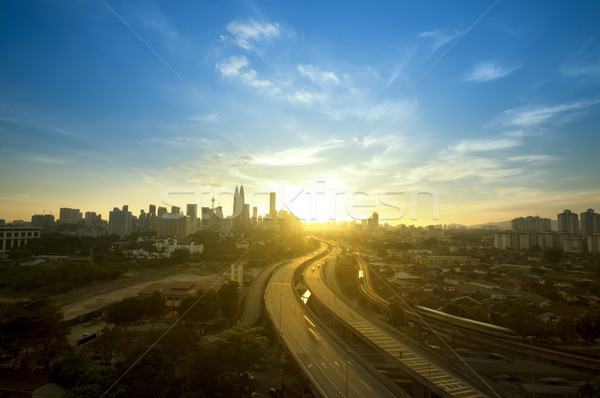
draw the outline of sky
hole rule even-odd
[[[566,208],[579,212],[600,207],[600,31],[598,2],[530,1],[398,2],[394,1],[286,2],[233,1],[199,2],[80,0],[69,2],[0,2],[0,220],[30,219],[32,214],[57,213],[62,206],[98,212],[107,220],[110,209],[127,204],[135,215],[150,205],[167,206],[194,203],[208,207],[212,198],[230,212],[234,187],[243,183],[247,202],[267,213],[268,192],[277,192],[278,206],[308,221],[363,219],[378,210],[380,222],[423,225],[460,223],[468,225],[532,215],[554,218]]]

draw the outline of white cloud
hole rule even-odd
[[[248,86],[254,88],[266,90],[269,90],[271,94],[279,93],[279,88],[274,86],[274,84],[269,80],[262,80],[257,78],[257,74],[255,70],[251,69],[240,75],[241,81]]]
[[[600,100],[597,99],[593,100],[584,100],[571,103],[563,104],[552,106],[540,106],[532,108],[531,107],[507,110],[502,114],[503,123],[510,126],[527,127],[537,125],[547,121],[564,112],[577,110],[592,106],[600,103]]]
[[[561,66],[560,70],[565,76],[572,77],[580,77],[591,78],[600,77],[600,62],[590,62],[588,63],[582,63],[578,64],[574,63],[568,63]]]
[[[314,94],[306,90],[299,90],[287,96],[288,101],[293,104],[297,103],[310,104],[316,100],[320,99],[322,97],[318,94]]]
[[[506,158],[507,161],[515,162],[530,163],[547,163],[557,159],[556,157],[549,155],[524,155],[520,156],[514,156]]]
[[[460,35],[460,32],[450,32],[439,30],[429,31],[419,33],[418,36],[422,38],[431,39],[433,42],[433,48],[435,49],[448,43],[456,38]]]
[[[254,49],[254,43],[268,40],[280,36],[281,32],[280,31],[279,24],[275,23],[262,23],[251,20],[245,21],[236,21],[230,22],[227,26],[228,32],[232,35],[234,40],[238,46],[246,50]]]
[[[518,66],[508,68],[497,65],[491,62],[482,62],[474,67],[464,76],[464,80],[468,81],[479,82],[485,82],[495,80],[506,76],[519,68]]]
[[[249,62],[243,54],[239,56],[233,56],[229,57],[226,61],[220,64],[217,62],[216,67],[220,72],[223,77],[228,77],[237,76],[240,74],[240,70],[248,66]]]
[[[298,65],[297,68],[301,75],[308,77],[312,82],[320,84],[327,83],[333,83],[338,84],[340,83],[339,79],[334,72],[321,70],[319,68],[309,64],[307,65]]]
[[[323,162],[327,160],[327,157],[319,157],[318,155],[323,152],[340,147],[345,143],[339,140],[329,140],[329,141],[313,146],[305,146],[283,150],[275,153],[270,156],[262,156],[253,160],[253,163],[268,166],[303,166]]]
[[[521,141],[514,139],[505,139],[491,140],[480,140],[460,141],[457,145],[449,147],[449,151],[456,152],[479,152],[492,151],[510,148],[521,145]]]

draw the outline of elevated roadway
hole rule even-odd
[[[304,273],[305,281],[312,294],[316,296],[321,303],[334,313],[341,320],[382,350],[398,361],[398,366],[414,380],[418,383],[414,392],[416,396],[424,394],[419,385],[443,397],[452,397],[471,398],[488,396],[476,388],[435,363],[435,358],[428,358],[426,354],[415,351],[386,330],[380,328],[375,324],[341,300],[328,288],[322,277],[324,260],[320,260],[315,264],[317,265]],[[332,263],[341,250],[337,247],[325,258]]]
[[[267,287],[265,294],[265,299],[267,310],[284,343],[322,396],[327,397],[391,397],[406,396],[402,390],[381,381],[374,369],[367,369],[353,353],[348,351],[325,333],[324,329],[319,326],[317,321],[307,310],[306,306],[298,296],[293,280],[296,269],[319,254],[326,252],[326,246],[322,245],[318,252],[310,256],[306,256],[295,259],[277,269],[274,273]]]

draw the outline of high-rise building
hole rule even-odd
[[[580,221],[581,235],[586,236],[590,236],[596,233],[600,233],[600,214],[595,213],[593,209],[589,209],[585,212],[580,214]]]
[[[50,214],[43,214],[41,215],[33,215],[31,219],[31,226],[34,227],[47,227],[52,225],[55,223],[55,219],[54,215]]]
[[[156,215],[156,205],[150,204],[149,207],[149,214],[151,217],[155,217]]]
[[[178,215],[182,212],[181,211],[180,207],[176,206],[172,206],[171,209],[171,214],[175,214]]]
[[[166,236],[182,239],[188,236],[190,232],[190,217],[182,215],[175,216],[167,213],[162,216],[158,220],[157,236],[162,237],[168,237]]]
[[[271,217],[272,220],[276,220],[277,216],[276,203],[276,193],[274,192],[270,192],[269,197],[269,213]]]
[[[242,207],[242,213],[241,213],[239,226],[241,231],[247,231],[249,227],[250,215],[250,205],[245,203],[244,203]]]
[[[523,217],[516,218],[511,221],[511,227],[513,231],[526,231],[547,232],[551,231],[551,220],[548,218],[541,218],[538,216],[529,216],[525,218]]]
[[[207,227],[209,225],[211,214],[211,209],[207,207],[201,207],[201,224],[203,227]]]
[[[85,224],[88,226],[100,226],[102,222],[101,217],[101,215],[94,212],[87,212],[86,211],[84,221],[85,219]]]
[[[186,213],[190,220],[189,222],[190,226],[190,233],[193,233],[197,232],[197,224],[198,216],[197,218],[198,211],[197,213],[198,205],[196,204],[187,204],[186,207]]]
[[[377,228],[379,225],[379,216],[377,212],[373,212],[372,217],[371,217],[373,221],[373,227]]]
[[[558,232],[567,232],[571,234],[579,234],[579,221],[577,213],[573,213],[567,209],[561,213],[557,215],[558,219]]]
[[[124,205],[122,210],[120,210],[116,207],[110,212],[109,217],[109,235],[116,234],[122,237],[126,236],[131,235],[132,229],[132,213],[128,211],[128,206]]]
[[[186,207],[186,215],[190,217],[190,221],[191,223],[195,223],[198,217],[197,216],[197,211],[198,205],[196,204],[187,204]]]
[[[258,210],[257,206],[254,206],[252,209],[252,220],[255,225],[257,222],[258,214]]]
[[[162,217],[163,215],[168,213],[168,211],[166,207],[162,207],[162,206],[158,208],[157,215],[158,217]]]
[[[60,208],[58,223],[61,224],[77,224],[82,219],[82,215],[79,209],[64,208]]]

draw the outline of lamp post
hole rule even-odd
[[[280,295],[279,306],[279,330],[281,336],[282,334],[282,297],[283,293],[281,291]]]
[[[535,337],[536,336],[531,335],[527,337],[527,341],[528,339],[530,344],[530,349],[531,369],[532,389],[532,394],[533,398],[535,398],[536,394],[535,393],[535,375],[533,357],[533,346],[532,342]]]

